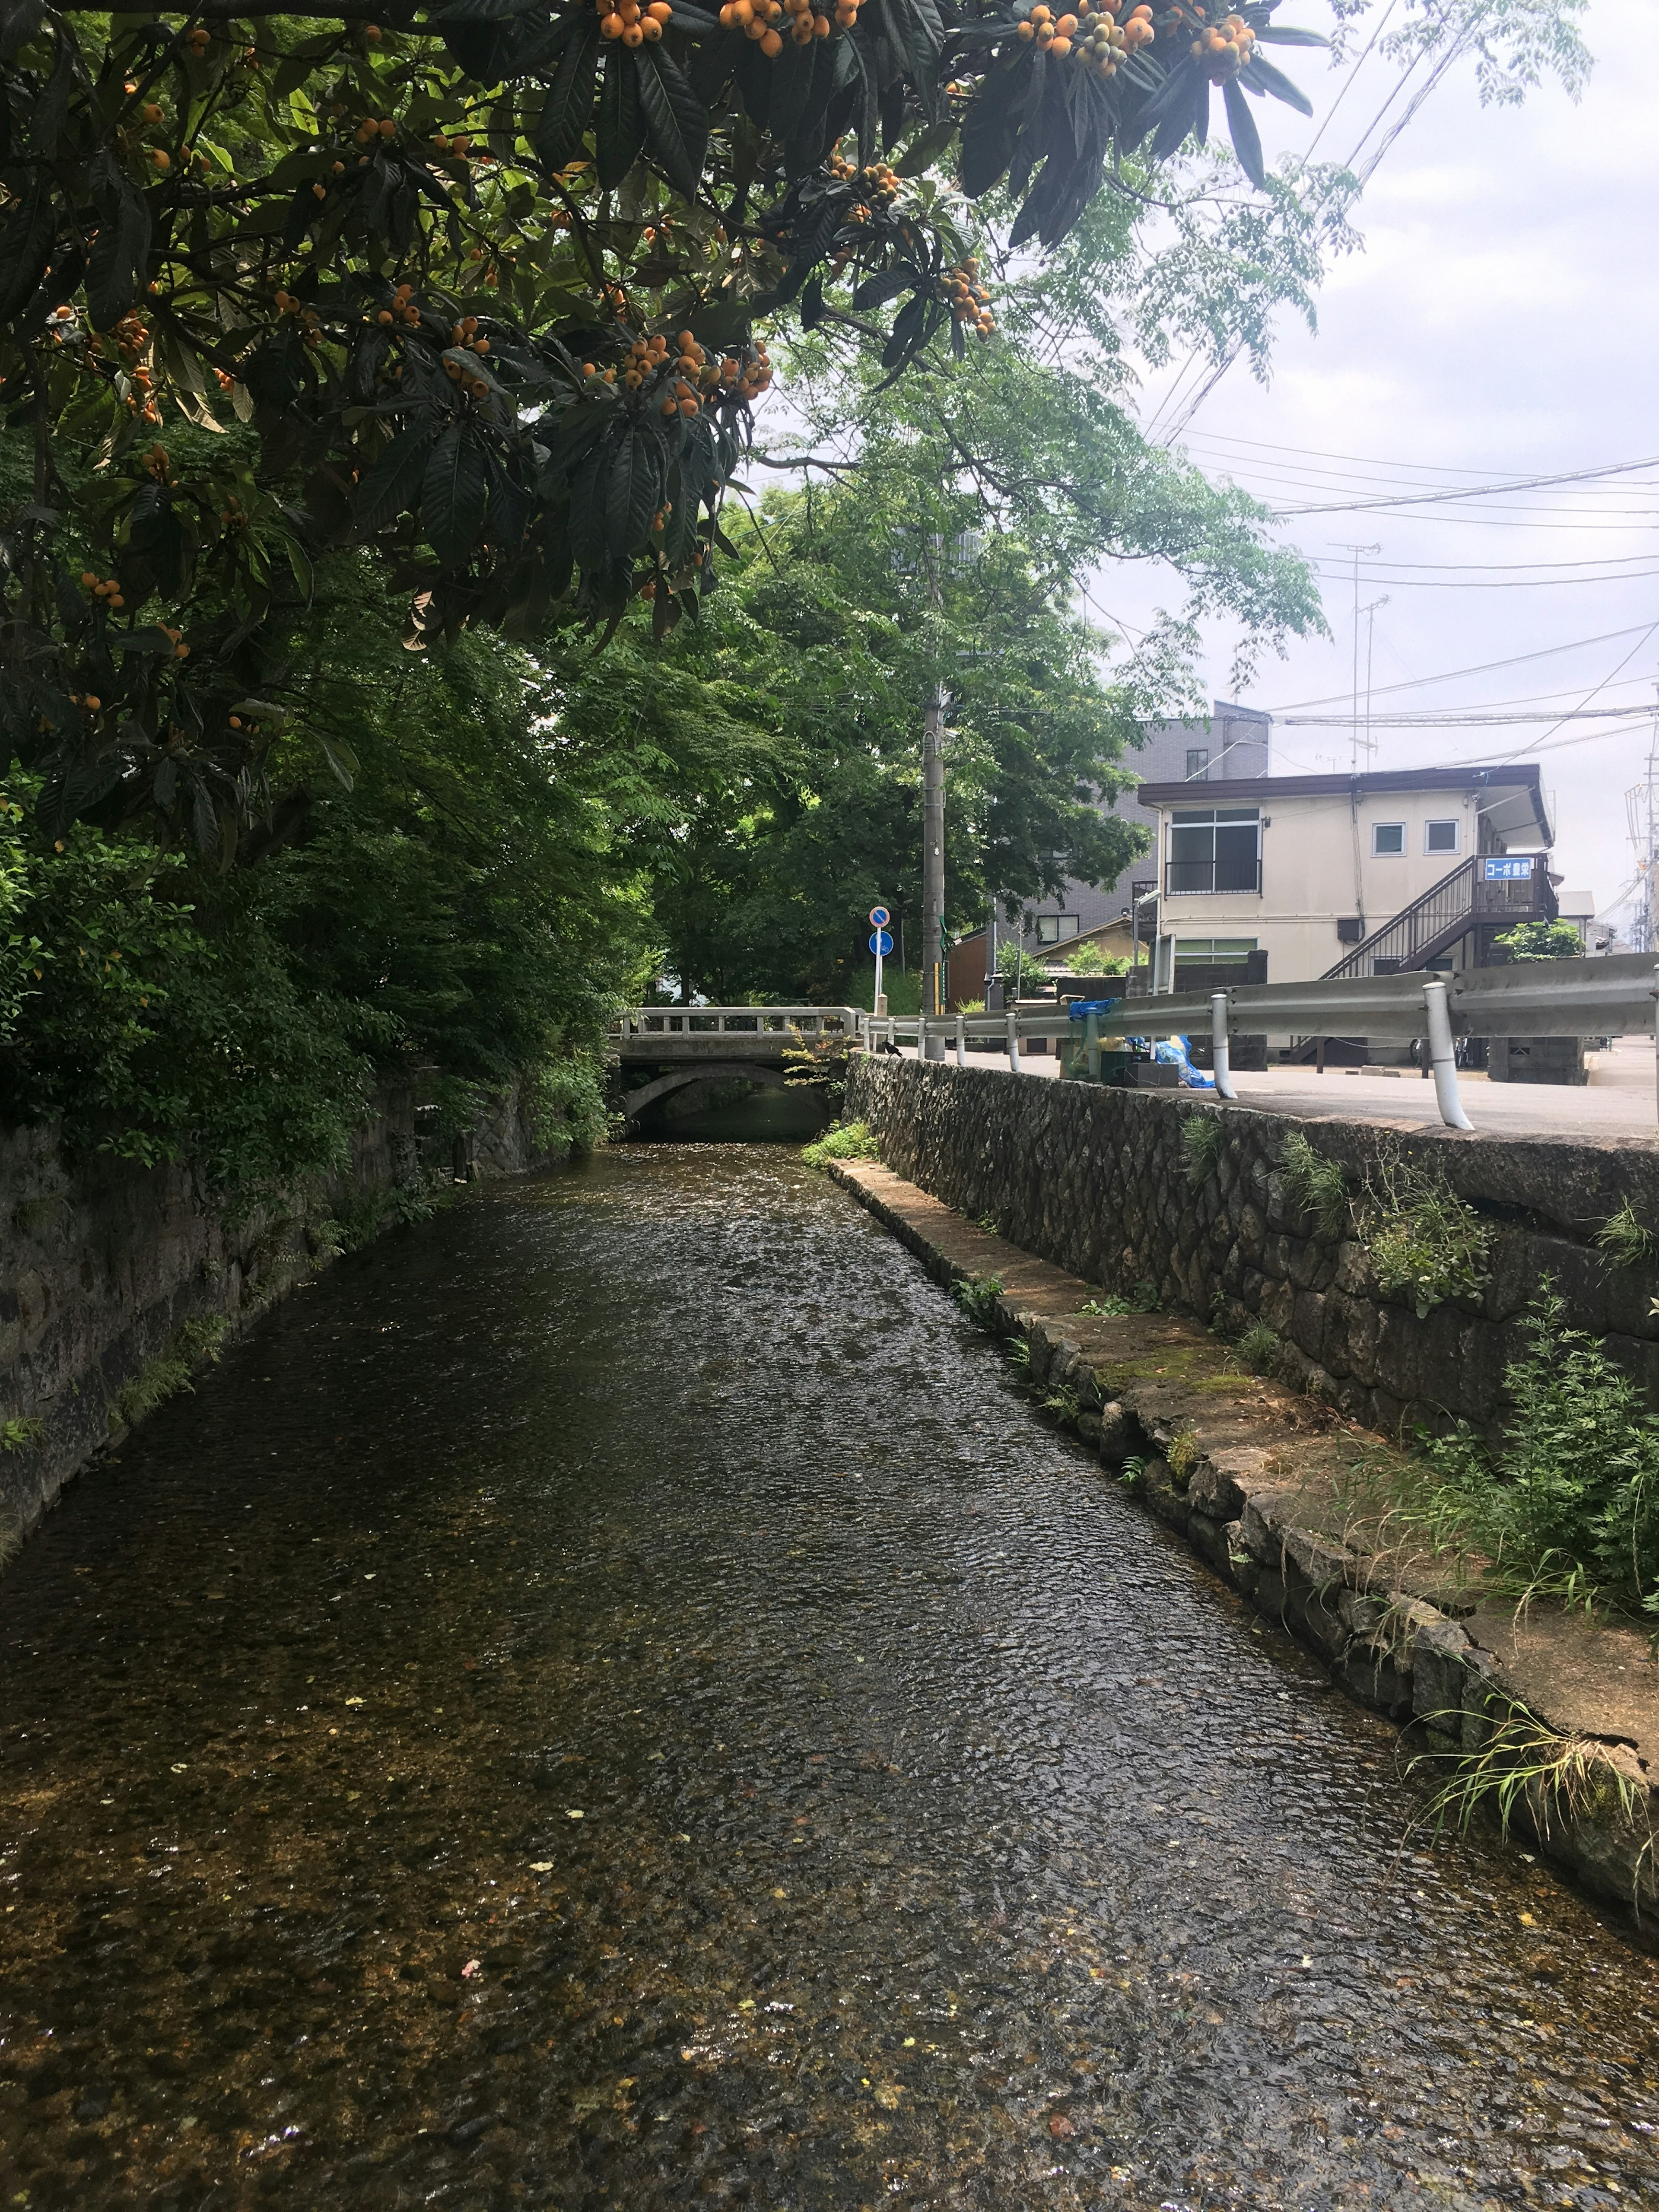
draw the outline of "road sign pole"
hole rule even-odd
[[[869,919],[873,929],[868,943],[875,958],[874,1015],[878,1018],[884,1017],[886,1011],[885,995],[883,988],[884,957],[892,950],[892,939],[887,927],[891,918],[889,909],[884,905],[878,905],[870,910]]]

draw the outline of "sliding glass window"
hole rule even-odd
[[[1165,890],[1170,895],[1259,892],[1260,887],[1260,816],[1258,808],[1218,808],[1199,811],[1179,810],[1173,814],[1170,838],[1170,854],[1165,871]]]

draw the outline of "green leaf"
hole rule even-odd
[[[598,16],[590,10],[583,14],[564,52],[556,76],[544,100],[534,137],[538,155],[549,169],[559,169],[582,153],[585,135],[592,121],[594,87],[600,44]]]
[[[686,200],[695,200],[707,149],[710,118],[677,62],[658,45],[648,44],[637,50],[639,88],[652,151],[672,185]]]
[[[641,100],[640,78],[633,54],[618,41],[608,42],[597,121],[597,179],[602,190],[613,190],[637,161],[645,144],[646,120]]]
[[[1258,87],[1310,118],[1315,113],[1312,103],[1296,84],[1261,55],[1255,54],[1241,73],[1241,81]]]
[[[342,786],[349,792],[354,788],[356,775],[359,772],[360,763],[351,747],[342,739],[329,737],[319,731],[316,732],[317,741],[331,770]]]
[[[107,331],[131,308],[147,280],[151,227],[149,211],[142,196],[135,191],[121,166],[106,152],[100,150],[88,165],[88,182],[99,217],[98,230],[88,256],[86,277],[88,315],[94,330]]]
[[[622,562],[643,549],[648,538],[652,521],[662,501],[665,470],[662,442],[653,430],[640,428],[620,440],[614,457],[606,492],[606,544],[611,558]]]
[[[1330,43],[1328,38],[1318,33],[1294,27],[1267,24],[1255,28],[1256,43],[1267,42],[1302,47],[1328,47]]]
[[[1266,177],[1264,158],[1261,138],[1247,100],[1236,81],[1229,81],[1224,88],[1224,97],[1233,147],[1242,167],[1259,189],[1266,189]]]
[[[421,487],[422,524],[424,534],[443,567],[447,568],[462,567],[472,555],[483,528],[489,496],[483,453],[475,431],[466,422],[452,425],[441,434],[425,467]]]
[[[51,174],[44,167],[34,169],[14,211],[0,234],[0,323],[10,318],[29,300],[46,271],[56,227]]]
[[[356,502],[356,518],[358,529],[367,534],[380,529],[416,502],[428,458],[435,434],[431,425],[422,422],[406,429],[388,447],[358,486]]]

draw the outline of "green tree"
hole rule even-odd
[[[1583,957],[1584,945],[1576,926],[1563,921],[1534,921],[1522,923],[1494,940],[1507,954],[1511,963]]]

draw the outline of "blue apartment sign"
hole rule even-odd
[[[1517,881],[1530,878],[1534,871],[1534,858],[1530,854],[1513,856],[1486,856],[1483,862],[1483,879],[1488,881]]]

